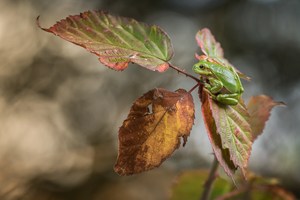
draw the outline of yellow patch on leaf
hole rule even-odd
[[[191,94],[182,89],[173,92],[162,89],[153,89],[136,100],[132,106],[129,114],[119,131],[119,154],[114,169],[119,175],[129,175],[139,173],[157,167],[177,149],[180,145],[180,139],[183,138],[183,144],[184,146],[189,135],[194,122],[194,104]]]

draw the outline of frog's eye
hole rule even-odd
[[[199,66],[201,70],[202,69],[205,67],[202,65]]]

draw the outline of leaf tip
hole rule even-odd
[[[114,171],[119,175],[122,176],[127,175],[125,170],[123,169],[125,168],[120,167],[117,162],[114,167]]]
[[[41,29],[43,29],[40,24],[39,18],[40,20],[40,16],[39,14],[36,18],[36,25]]]
[[[196,39],[198,38],[199,39],[197,36],[200,35],[204,34],[203,33],[207,34],[211,34],[210,30],[207,28],[205,27],[203,28],[197,32],[196,36]]]
[[[200,30],[202,32],[207,34],[211,34],[211,33],[210,29],[209,29],[205,27],[204,28]]]
[[[45,28],[43,28],[40,24],[40,15],[38,15],[36,19],[36,24],[38,27],[39,28],[47,32],[51,32],[49,29]]]
[[[252,79],[252,78],[246,75],[244,76],[241,77],[241,78],[247,81],[251,81]]]
[[[275,106],[278,106],[287,107],[287,104],[285,102],[281,101],[279,102],[275,102]]]

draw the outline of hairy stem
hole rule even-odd
[[[203,81],[202,81],[198,78],[186,72],[182,69],[173,65],[170,63],[169,62],[169,66],[173,69],[177,71],[179,73],[183,74],[188,77],[191,78],[197,82],[201,84],[203,84]]]
[[[214,160],[212,165],[210,171],[209,175],[203,187],[204,187],[204,190],[200,199],[201,200],[209,200],[210,195],[212,187],[214,181],[217,176],[217,171],[219,164],[215,156],[214,159]]]

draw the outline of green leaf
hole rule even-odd
[[[191,94],[182,89],[179,89],[175,92],[168,91],[164,89],[153,89],[148,92],[136,100],[132,106],[129,114],[119,131],[119,154],[114,170],[121,175],[127,175],[139,173],[157,167],[177,149],[180,145],[180,139],[183,138],[183,144],[184,146],[189,135],[194,122],[194,104]]]
[[[205,55],[222,65],[229,65],[233,67],[233,65],[229,63],[227,59],[224,58],[224,55],[223,50],[219,42],[217,42],[212,34],[209,29],[205,28],[204,28],[196,33],[196,40],[201,50]],[[250,80],[250,77],[249,77],[241,72],[235,68],[236,71],[240,78],[242,78],[246,80]],[[200,60],[200,56],[196,54],[196,58]]]
[[[203,185],[204,185],[209,173],[207,170],[196,170],[194,171],[187,171],[181,174],[177,179],[174,185],[173,186],[170,200],[198,200],[203,192]],[[231,187],[232,187],[231,183],[225,180],[218,177],[217,177],[213,185],[210,198],[211,200],[215,199],[219,196],[225,194],[230,191]]]
[[[251,192],[252,192],[252,199],[255,200],[296,200],[296,199],[293,195],[293,194],[278,186],[264,185],[254,185]]]
[[[70,16],[62,20],[49,28],[42,28],[43,30],[54,34],[68,41],[78,45],[97,55],[100,62],[115,70],[123,70],[127,68],[129,62],[132,62],[142,66],[150,70],[162,72],[166,70],[169,66],[168,61],[173,57],[173,49],[169,38],[165,32],[157,26],[150,26],[144,23],[139,22],[133,19],[114,16],[101,11],[88,11],[78,15]]]
[[[254,141],[260,134],[262,134],[266,122],[269,118],[271,110],[276,106],[285,105],[283,102],[275,102],[272,98],[265,95],[261,95],[257,96],[251,97],[247,106],[249,114],[250,114],[250,121],[249,121],[251,125],[253,137]]]
[[[242,181],[237,188],[232,183],[225,180],[217,176],[212,186],[211,195],[209,200],[241,200],[245,199],[258,200],[294,200],[296,199],[293,194],[286,190],[281,187],[276,180],[257,176],[252,173],[248,173],[252,175],[248,177],[248,181]],[[198,200],[201,196],[204,191],[204,184],[208,177],[209,171],[205,170],[193,170],[183,172],[176,180],[172,188],[170,200]]]
[[[199,91],[199,95],[201,95],[202,104],[201,109],[202,107],[202,113],[204,120],[209,139],[213,149],[215,155],[218,161],[228,176],[233,177],[235,172],[236,168],[234,164],[230,159],[230,153],[228,149],[223,149],[220,135],[217,133],[217,129],[215,121],[213,117],[212,111],[210,108],[210,101],[211,101],[208,94],[207,93],[203,91]]]
[[[249,115],[241,98],[239,103],[235,106],[232,106],[221,104],[212,100],[210,96],[203,90],[202,97],[202,113],[205,120],[207,130],[212,144],[218,143],[218,140],[215,139],[218,134],[221,140],[221,145],[223,150],[228,150],[230,159],[235,167],[240,167],[245,177],[247,165],[248,167],[248,160],[250,156],[252,144],[252,140],[251,129],[249,122]],[[221,154],[214,148],[215,155],[227,174],[232,177],[232,165],[229,169],[230,164],[227,160],[224,165],[224,161],[227,157],[222,156],[218,155]]]
[[[244,181],[240,184],[238,188],[233,187],[233,190],[216,198],[216,200],[239,200],[243,199],[262,200],[294,200],[296,199],[292,193],[286,190],[279,185],[277,180],[273,178],[267,178],[259,176],[256,175],[251,172],[250,171],[247,175],[248,181]]]

